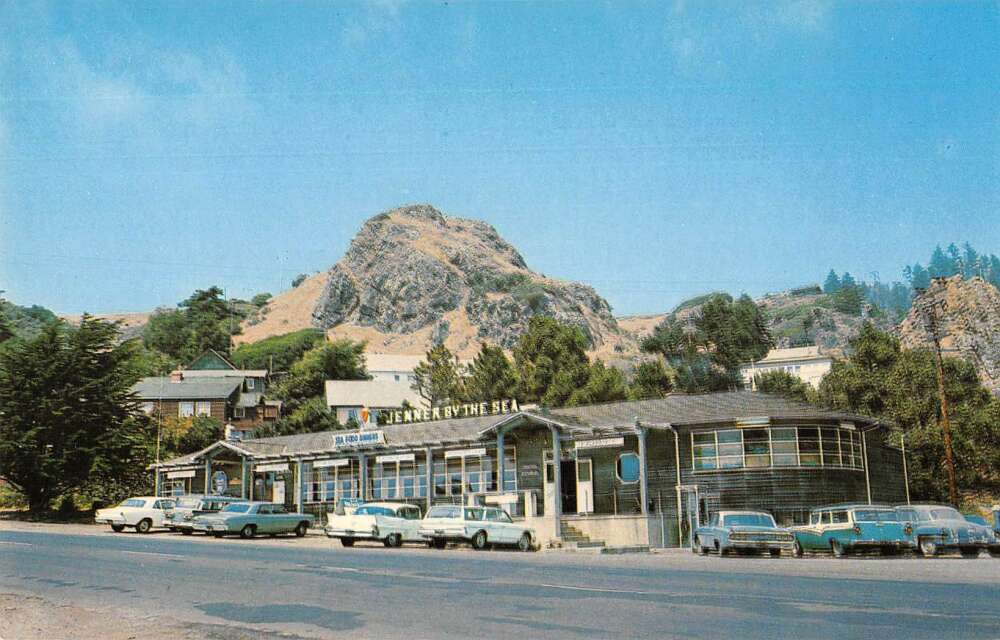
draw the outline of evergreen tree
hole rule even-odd
[[[286,402],[286,411],[291,413],[311,399],[324,397],[326,380],[362,380],[367,378],[364,357],[365,343],[343,339],[321,344],[305,352],[302,358],[291,367],[287,376],[273,388],[275,395]]]
[[[584,386],[590,378],[590,365],[586,350],[588,343],[587,339],[578,327],[562,324],[550,317],[536,315],[531,318],[528,329],[520,338],[512,349],[521,387],[520,396],[527,402],[538,402],[551,407],[563,406],[575,390]]]
[[[432,406],[437,406],[462,401],[465,397],[462,366],[457,357],[443,343],[439,343],[426,353],[426,359],[417,365],[414,370],[414,381],[411,387]]]
[[[844,272],[841,278],[841,288],[852,287],[857,285],[857,282],[849,272]]]
[[[134,423],[138,408],[130,389],[135,380],[130,363],[133,344],[119,343],[117,326],[84,315],[79,327],[71,330],[63,321],[50,322],[36,338],[17,342],[0,351],[0,476],[23,494],[32,510],[46,509],[53,499],[87,483],[96,472],[110,476],[125,472],[133,462],[129,451],[135,442]]]
[[[964,242],[963,247],[962,256],[961,260],[963,268],[963,277],[967,279],[979,275],[981,270],[980,259],[978,252],[973,248],[969,242]]]
[[[703,341],[703,346],[711,355],[712,362],[731,374],[737,372],[741,364],[758,360],[765,356],[774,344],[768,328],[768,321],[763,311],[748,295],[744,295],[734,302],[730,296],[723,294],[714,296],[702,306],[695,318],[695,325]]]
[[[467,399],[471,402],[483,402],[499,399],[518,397],[518,380],[516,371],[504,352],[501,348],[484,343],[468,369],[464,384]]]
[[[673,388],[673,380],[669,371],[659,359],[643,361],[636,366],[628,392],[630,399],[636,400],[665,397]]]
[[[572,392],[566,402],[566,406],[575,406],[625,400],[628,395],[628,391],[624,375],[616,367],[606,367],[601,360],[597,360],[590,367],[585,385]]]
[[[928,266],[928,271],[930,279],[941,277],[949,277],[958,272],[953,260],[946,255],[938,244],[932,254],[930,262]]]
[[[815,393],[810,385],[806,383],[799,378],[785,371],[775,370],[755,375],[754,386],[758,392],[776,394],[804,402],[812,401]]]
[[[834,296],[834,308],[841,313],[857,316],[861,314],[862,306],[864,301],[859,286],[843,286]]]
[[[824,283],[823,288],[824,293],[829,294],[837,293],[841,286],[841,280],[835,271],[831,269],[828,274]]]
[[[909,280],[913,289],[925,289],[930,286],[931,276],[928,270],[918,263],[912,266]]]

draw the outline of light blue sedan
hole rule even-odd
[[[216,537],[222,537],[228,534],[238,534],[244,538],[251,538],[258,534],[276,535],[280,533],[293,533],[299,537],[303,537],[316,518],[310,514],[288,512],[282,504],[259,502],[243,502],[228,505],[216,514],[195,516],[192,527],[196,531],[203,531]]]
[[[697,529],[692,544],[692,550],[702,556],[712,550],[722,556],[739,551],[767,552],[776,557],[785,552],[793,552],[795,537],[789,530],[778,527],[770,513],[754,511],[722,511],[712,515],[708,525]]]

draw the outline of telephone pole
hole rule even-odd
[[[925,318],[927,329],[931,335],[934,346],[937,377],[941,414],[941,425],[945,450],[946,467],[948,475],[950,500],[953,505],[958,505],[958,497],[949,418],[948,402],[945,389],[942,353],[935,308],[944,302],[933,301],[920,305],[921,311]]]

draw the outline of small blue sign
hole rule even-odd
[[[229,483],[227,474],[224,471],[220,470],[213,473],[211,487],[212,485],[212,490],[215,495],[223,495],[228,487]]]

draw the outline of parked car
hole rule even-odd
[[[480,551],[490,545],[513,545],[522,551],[537,549],[537,542],[535,530],[513,522],[506,512],[496,507],[465,507],[453,505],[433,506],[421,523],[418,532],[432,548],[442,549],[450,542],[459,542],[468,543]]]
[[[174,505],[174,500],[167,498],[149,497],[130,497],[118,505],[110,508],[99,509],[95,514],[95,522],[99,524],[109,524],[114,532],[121,532],[127,527],[134,527],[138,533],[148,533],[152,528],[164,526],[164,519],[166,514]]]
[[[808,524],[791,528],[796,537],[794,553],[801,556],[804,551],[831,551],[835,557],[842,557],[856,551],[867,549],[879,549],[884,555],[915,548],[916,543],[910,527],[904,522],[899,522],[895,508],[885,505],[848,504],[823,507],[812,510]]]
[[[195,516],[217,513],[229,504],[244,501],[238,498],[223,496],[188,495],[177,497],[172,509],[168,511],[164,519],[164,526],[171,531],[179,531],[186,536],[193,533],[193,520]]]
[[[959,551],[963,557],[972,558],[978,557],[983,550],[987,550],[991,556],[1000,557],[1000,541],[988,525],[971,521],[951,506],[937,504],[901,505],[896,508],[899,519],[909,524],[913,529],[917,546],[921,554],[926,557],[931,557],[947,551]]]
[[[238,534],[244,538],[251,538],[258,534],[267,534],[272,536],[283,533],[294,533],[299,537],[303,537],[316,518],[310,514],[288,512],[282,504],[266,502],[240,502],[227,505],[216,514],[196,516],[193,520],[193,530],[206,532],[220,538],[228,534]]]
[[[695,532],[692,550],[702,556],[712,550],[722,556],[734,551],[767,551],[773,556],[780,556],[782,552],[793,552],[795,542],[795,535],[787,529],[779,528],[770,514],[756,511],[723,511],[712,514],[707,526],[699,527]]]
[[[418,533],[421,521],[421,513],[419,507],[408,504],[381,502],[373,502],[358,506],[349,514],[339,515],[335,513],[328,515],[327,524],[324,530],[328,538],[338,538],[345,547],[353,546],[357,540],[369,540],[380,541],[387,547],[399,547],[405,542],[426,542]]]

